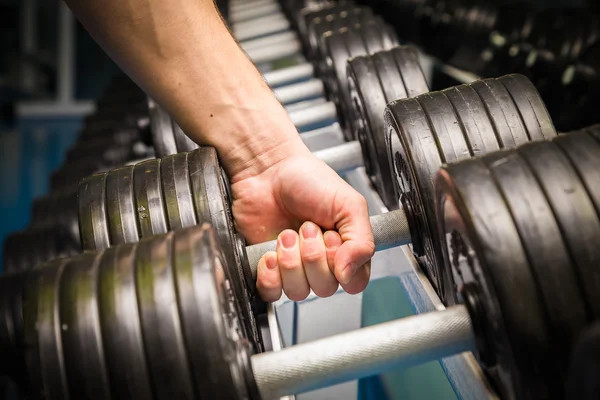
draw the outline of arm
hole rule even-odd
[[[233,212],[237,229],[252,243],[278,238],[277,252],[267,253],[258,265],[257,288],[265,301],[276,301],[283,290],[291,300],[303,300],[311,290],[324,297],[335,293],[339,282],[348,293],[358,293],[366,287],[370,273],[369,261],[375,249],[365,199],[328,167],[309,152],[286,113],[251,62],[239,47],[227,29],[211,0],[67,0],[68,4],[94,38],[134,81],[170,113],[188,135],[196,142],[214,146],[230,179],[233,198]]]

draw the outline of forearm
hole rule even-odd
[[[251,62],[240,49],[221,20],[211,0],[67,0],[68,4],[90,33],[116,62],[152,97],[165,107],[182,127],[196,142],[215,146],[230,175],[242,180],[247,175],[276,162],[278,157],[286,157],[289,149],[298,145],[299,136],[286,114]]]

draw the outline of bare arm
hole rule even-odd
[[[132,79],[167,110],[195,142],[215,146],[230,177],[235,181],[244,179],[287,156],[292,149],[304,148],[291,121],[254,66],[232,37],[211,0],[66,0],[66,2],[92,36]]]

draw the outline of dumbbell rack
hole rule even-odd
[[[361,328],[361,312],[363,315],[363,295],[349,296],[340,289],[332,298],[322,299],[311,294],[305,301],[297,303],[289,300],[284,296],[270,307],[267,317],[272,321],[277,321],[280,333],[271,332],[272,338],[281,338],[281,342],[273,344],[273,350],[277,350],[279,346],[285,347]],[[387,249],[377,253],[372,260],[371,286],[378,280],[394,280],[402,288],[415,314],[443,309],[443,304],[426,278],[413,254],[407,247]],[[457,399],[492,399],[496,398],[474,357],[470,352],[438,361]],[[363,167],[343,174],[344,179],[363,195],[367,201],[371,216],[388,211],[381,199],[372,187]],[[357,382],[349,382],[301,395],[303,399],[338,398],[359,398]],[[479,79],[474,75],[445,65],[440,67],[447,76],[462,83],[466,83]],[[293,55],[295,47],[289,46],[289,52],[280,52],[282,58],[292,59],[298,62],[306,62],[300,54]],[[437,65],[437,60],[422,54],[423,70],[430,70]],[[328,138],[321,136],[311,143],[311,147],[326,149],[330,144],[323,142]],[[258,68],[264,72],[270,70],[271,64],[256,62]],[[332,324],[332,319],[336,313],[344,316],[342,320]],[[394,398],[394,390],[388,392],[389,398]],[[380,313],[386,310],[377,309],[368,311]],[[261,53],[255,61],[263,61]],[[256,53],[249,51],[249,56],[253,57]],[[274,324],[270,324],[271,330],[275,329]],[[272,36],[283,34],[278,32]]]

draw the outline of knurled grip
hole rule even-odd
[[[369,219],[373,230],[375,246],[377,251],[410,243],[411,239],[407,219],[402,209],[389,212],[373,216]],[[246,247],[249,263],[253,278],[256,279],[257,268],[260,258],[267,252],[276,250],[277,241],[275,240],[248,246]]]
[[[378,374],[392,369],[409,367],[475,349],[474,336],[470,317],[465,306],[455,306],[445,310],[407,317],[330,337],[289,347],[276,352],[267,352],[251,356],[252,372],[262,399],[274,399],[282,396],[301,393],[343,382]]]

